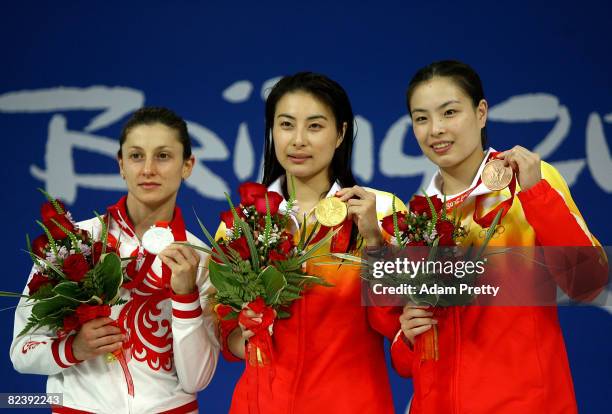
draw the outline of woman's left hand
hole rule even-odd
[[[365,241],[368,247],[376,247],[381,245],[383,241],[382,235],[378,223],[376,211],[376,197],[374,193],[369,192],[358,186],[342,189],[336,193],[340,200],[347,203],[348,209],[348,217],[353,219],[357,225],[359,232]]]
[[[540,162],[541,162],[540,156],[536,153],[532,152],[521,146],[517,145],[510,150],[504,152],[498,155],[497,158],[504,160],[506,166],[510,166],[515,172],[522,191],[527,190],[535,185],[542,179]]]
[[[171,281],[171,287],[174,293],[179,294],[188,294],[197,290],[196,280],[200,258],[194,249],[188,246],[179,244],[171,244],[158,255],[163,263],[169,267],[172,272]]]

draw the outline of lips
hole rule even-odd
[[[303,163],[307,160],[311,158],[311,156],[310,155],[302,154],[289,154],[288,157],[289,160],[294,163],[299,164]]]
[[[452,147],[453,143],[454,142],[444,141],[439,141],[429,146],[433,149],[434,153],[441,154],[445,153]]]
[[[138,186],[144,189],[153,189],[157,188],[162,184],[151,182],[146,182],[144,183],[137,184],[140,185]]]

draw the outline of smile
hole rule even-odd
[[[443,153],[449,150],[453,143],[451,142],[439,142],[432,145],[431,146],[431,147],[434,151],[435,152],[439,154]]]

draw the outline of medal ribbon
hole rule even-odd
[[[472,219],[484,229],[489,227],[497,214],[501,210],[503,210],[499,223],[500,225],[503,218],[512,206],[516,189],[516,177],[514,174],[508,187],[509,187],[511,193],[510,198],[502,202],[493,209],[484,215],[480,216],[480,212],[482,209],[482,202],[484,198],[484,195],[477,196],[475,200],[475,207]],[[458,196],[446,201],[445,208],[449,211],[461,205],[477,187],[479,187],[482,182],[482,177],[479,177],[477,183],[471,188]],[[501,152],[491,152],[487,158],[486,163],[496,158]]]

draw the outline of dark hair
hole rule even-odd
[[[117,157],[122,158],[122,146],[125,142],[128,134],[135,127],[141,125],[151,125],[157,123],[162,124],[176,131],[178,135],[179,140],[183,146],[183,159],[185,160],[192,156],[191,141],[188,132],[186,122],[178,115],[170,109],[162,107],[144,107],[137,110],[128,120],[121,131],[120,140],[120,146]]]
[[[330,173],[332,182],[338,181],[342,187],[349,187],[355,185],[356,181],[351,170],[351,160],[354,137],[354,116],[348,96],[343,88],[336,82],[324,75],[310,72],[302,72],[283,77],[272,89],[266,100],[265,113],[265,133],[263,184],[268,186],[286,172],[283,168],[276,157],[272,133],[276,108],[278,102],[285,94],[298,91],[303,91],[311,94],[330,108],[334,115],[338,132],[341,133],[344,123],[347,125],[344,137],[340,145],[335,151],[331,164]]]
[[[417,86],[436,77],[445,77],[449,78],[470,97],[475,108],[478,106],[481,100],[485,99],[483,87],[480,77],[474,69],[468,65],[459,61],[451,60],[444,60],[432,63],[418,70],[411,80],[406,93],[406,101],[409,114],[411,114],[410,100]],[[487,145],[487,140],[486,127],[481,128],[481,145],[484,150]]]

